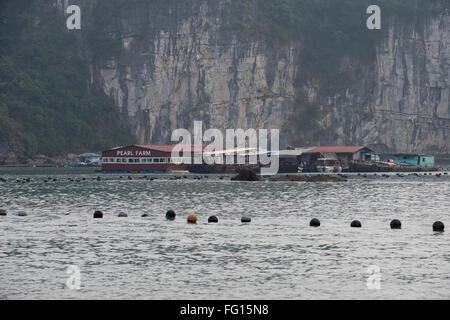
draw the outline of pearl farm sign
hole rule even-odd
[[[116,152],[117,156],[128,156],[132,157],[143,156],[149,156],[151,155],[151,151],[149,150],[119,150]]]

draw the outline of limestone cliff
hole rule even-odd
[[[340,57],[337,71],[330,71],[329,77],[303,76],[307,66],[302,58],[302,49],[306,44],[300,40],[278,43],[268,41],[258,34],[246,33],[232,27],[233,15],[232,0],[205,1],[120,1],[80,0],[70,2],[82,6],[82,30],[77,33],[81,53],[89,64],[90,74],[89,87],[101,89],[116,102],[125,121],[140,143],[168,143],[172,130],[179,128],[192,128],[194,120],[203,120],[205,127],[225,128],[277,128],[281,130],[281,145],[330,144],[369,145],[382,152],[413,152],[450,153],[450,42],[450,19],[446,1],[442,1],[437,13],[427,18],[420,27],[394,18],[383,21],[384,37],[377,43],[373,59],[367,63],[358,62],[347,56]],[[54,5],[62,13],[69,2],[64,0],[54,0]],[[301,120],[311,111],[315,116]],[[347,81],[340,80],[341,73],[348,77]]]

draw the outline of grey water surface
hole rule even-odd
[[[432,232],[432,222],[441,220],[450,228],[450,177],[442,175],[390,177],[352,175],[346,183],[269,182],[236,182],[213,175],[196,181],[193,174],[177,180],[169,180],[174,175],[152,175],[157,180],[139,179],[140,175],[121,175],[101,175],[101,181],[95,180],[98,175],[90,171],[46,169],[1,169],[0,174],[7,182],[0,182],[0,208],[8,210],[7,216],[0,216],[0,299],[450,299],[450,229],[442,233]],[[74,274],[70,272],[70,265],[79,267],[80,290],[70,289],[67,282]],[[378,266],[379,289],[371,287],[371,266]],[[389,223],[394,218],[402,220],[402,230],[390,230]],[[174,221],[165,221],[165,212],[171,208],[178,214]],[[194,212],[199,219],[196,225],[186,224],[186,216]],[[321,220],[321,227],[309,228],[309,220],[315,217]],[[362,229],[350,228],[350,222],[355,219],[362,221]],[[94,210],[104,211],[104,219],[92,219]],[[240,222],[241,215],[249,215],[253,220],[248,225]],[[210,214],[219,217],[218,224],[207,224]],[[16,216],[19,211],[28,212],[26,217]],[[127,212],[128,218],[118,217],[119,212]],[[28,176],[31,182],[20,182]]]

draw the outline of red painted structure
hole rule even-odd
[[[136,145],[127,146],[115,148],[102,152],[102,172],[166,172],[174,170],[187,170],[193,161],[194,153],[202,151],[202,147],[192,146],[187,146],[184,155],[181,151],[177,157],[172,157],[172,152],[176,145]]]

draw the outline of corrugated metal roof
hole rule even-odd
[[[297,147],[294,149],[303,153],[305,153],[314,148],[316,148],[315,146],[312,146],[308,147]]]
[[[304,149],[302,149],[298,148],[300,149],[290,150],[279,150],[278,153],[281,156],[298,156],[304,153]]]
[[[414,154],[403,153],[399,153],[394,155],[395,156],[418,156],[429,157],[433,157],[433,155],[429,155],[420,153]]]
[[[315,147],[307,151],[307,153],[355,153],[363,149],[367,147],[363,146],[318,146],[320,147]]]
[[[205,152],[202,154],[210,155],[215,154],[213,155],[228,154],[226,155],[238,154],[243,155],[253,153],[251,154],[255,154],[256,151],[257,153],[257,148],[253,148],[246,147],[242,148],[224,149],[223,150],[217,149],[213,151],[209,152]],[[262,151],[265,153],[267,153],[267,151]]]

